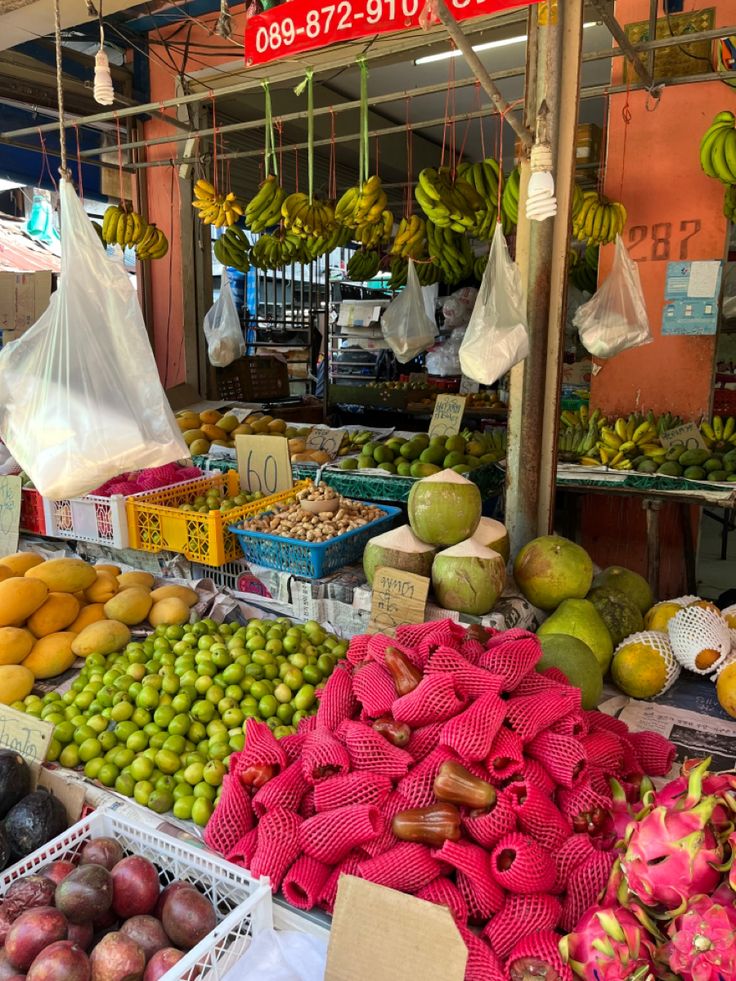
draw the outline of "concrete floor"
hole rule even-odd
[[[721,524],[703,514],[701,521],[701,534],[697,567],[698,583],[698,593],[704,598],[715,599],[727,589],[736,588],[736,531],[730,532],[727,553],[728,557],[725,561],[721,560]],[[714,508],[715,513],[724,514],[724,512]]]

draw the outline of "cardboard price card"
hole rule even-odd
[[[705,442],[698,426],[694,422],[689,422],[664,432],[660,436],[660,440],[663,446],[668,449],[676,444],[681,443],[688,449],[707,449]]]
[[[343,442],[346,434],[344,430],[340,429],[332,429],[322,426],[316,426],[311,430],[306,439],[306,450],[320,450],[326,452],[332,460],[336,457]]]
[[[428,578],[397,570],[382,567],[377,570],[374,576],[372,590],[371,617],[367,632],[393,635],[396,629],[403,624],[416,624],[424,622],[424,615],[430,582]]]
[[[12,554],[17,550],[19,537],[20,517],[22,488],[20,476],[2,476],[0,480],[0,547],[3,555]]]
[[[459,434],[466,404],[466,397],[462,395],[437,395],[435,407],[428,431],[430,437],[435,436],[450,436]]]
[[[45,759],[48,748],[53,735],[53,725],[37,718],[20,712],[8,706],[0,705],[0,746],[17,752],[28,761],[41,764]]]
[[[249,492],[260,492],[266,496],[293,488],[293,479],[288,444],[288,440],[281,436],[240,436],[236,436],[236,450],[241,486]]]

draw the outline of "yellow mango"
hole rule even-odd
[[[152,589],[156,580],[153,575],[149,573],[140,571],[125,572],[118,576],[118,582],[121,589],[137,586],[143,587],[148,589]]]
[[[105,616],[111,620],[116,620],[131,626],[141,623],[146,617],[153,604],[150,591],[142,587],[131,587],[122,590],[110,599],[104,606]]]
[[[36,565],[40,564],[44,561],[43,557],[33,552],[18,552],[3,557],[0,561],[0,565],[6,566],[11,569],[14,576],[24,576],[26,571]]]
[[[19,663],[18,665],[10,665],[0,666],[0,704],[10,705],[12,702],[22,700],[31,692],[35,679],[33,672]]]
[[[7,566],[0,564],[0,582],[13,577],[17,574]]]
[[[50,592],[42,606],[29,617],[26,623],[27,627],[38,639],[65,630],[79,616],[80,606],[78,600],[72,595],[68,593]]]
[[[0,628],[0,666],[20,664],[30,653],[36,639],[29,630],[8,626]]]
[[[117,565],[111,564],[99,563],[94,566],[96,572],[108,572],[117,578],[121,573],[121,569]]]
[[[48,587],[43,581],[20,577],[16,577],[0,582],[0,626],[20,625],[44,603],[48,595]]]
[[[77,635],[72,644],[72,652],[79,657],[86,657],[94,653],[106,655],[122,650],[130,641],[131,633],[127,626],[115,620],[102,619],[87,626]]]
[[[174,584],[162,586],[152,591],[150,595],[155,604],[166,599],[177,598],[183,601],[189,608],[197,604],[198,598],[196,591],[191,588]]]
[[[119,584],[115,575],[107,571],[99,571],[99,567],[96,567],[97,573],[97,577],[90,587],[86,589],[84,594],[87,602],[94,603],[105,603],[118,593],[120,588]]]
[[[36,643],[28,656],[23,662],[23,666],[32,671],[36,679],[45,679],[57,676],[70,668],[76,658],[71,646],[77,635],[71,632],[56,632],[40,638]]]
[[[99,621],[105,619],[104,606],[101,602],[87,605],[81,609],[77,618],[69,627],[69,632],[79,633],[85,628],[91,624]]]
[[[38,579],[45,583],[51,591],[58,592],[74,593],[85,590],[95,582],[97,574],[92,566],[80,559],[58,558],[47,561],[28,570],[25,574],[26,578]]]
[[[148,616],[151,626],[156,627],[160,625],[181,625],[187,623],[190,617],[190,610],[188,605],[182,600],[175,597],[160,600],[160,601],[154,604]]]

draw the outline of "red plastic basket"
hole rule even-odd
[[[46,523],[44,509],[43,498],[35,488],[23,487],[21,493],[20,528],[24,531],[46,536]]]

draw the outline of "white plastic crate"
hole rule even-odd
[[[126,854],[137,854],[150,860],[158,869],[162,887],[175,880],[191,881],[213,904],[218,916],[218,926],[162,977],[162,981],[220,981],[245,952],[253,935],[273,926],[272,897],[267,878],[254,879],[249,873],[214,854],[173,838],[143,822],[135,824],[111,807],[104,807],[82,819],[62,834],[0,875],[0,896],[4,895],[12,882],[58,859],[74,859],[86,841],[99,836],[110,836],[118,841]]]
[[[241,591],[240,586],[242,577],[253,578],[250,568],[244,559],[237,559],[217,567],[208,566],[198,563],[192,563],[192,580],[208,579],[214,582],[219,588],[228,588],[234,591]]]
[[[122,495],[103,496],[87,495],[82,497],[56,501],[44,499],[44,509],[46,520],[46,536],[66,538],[106,545],[118,549],[128,548],[129,540],[126,506],[126,497]]]

